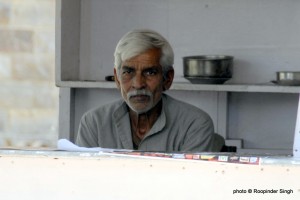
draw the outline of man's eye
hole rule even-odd
[[[122,74],[129,74],[133,73],[133,70],[131,69],[123,69],[122,72]]]
[[[147,76],[149,76],[156,75],[158,72],[158,70],[154,69],[150,69],[148,70],[147,70],[143,73]]]

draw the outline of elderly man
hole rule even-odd
[[[173,64],[174,58],[173,50],[166,39],[156,32],[149,30],[134,30],[123,36],[117,45],[114,56],[115,58],[115,66],[114,71],[115,81],[122,95],[123,99],[113,102],[109,104],[92,110],[86,113],[82,118],[79,127],[78,136],[76,140],[76,145],[87,147],[96,147],[122,149],[130,149],[146,151],[172,152],[187,151],[194,152],[213,151],[213,136],[214,130],[212,121],[208,114],[196,107],[180,101],[173,98],[164,93],[172,85],[174,74]]]

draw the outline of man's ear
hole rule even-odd
[[[120,89],[120,83],[118,79],[117,72],[116,68],[114,68],[114,76],[115,82],[117,86],[118,89]]]
[[[168,71],[166,75],[165,80],[163,82],[163,91],[164,91],[168,90],[171,86],[174,78],[174,69],[172,69]]]

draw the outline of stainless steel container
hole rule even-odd
[[[299,86],[300,84],[300,71],[280,71],[276,72],[276,83],[280,85],[295,86]]]
[[[232,56],[212,55],[212,56],[201,55],[199,56],[191,56],[183,57],[184,77],[195,77],[216,78],[232,78],[233,58]]]

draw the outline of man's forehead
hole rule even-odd
[[[131,63],[136,62],[134,63],[144,62],[148,62],[152,63],[155,62],[159,62],[161,54],[161,51],[158,49],[148,49],[148,50],[130,58],[129,58],[122,62],[125,63]]]
[[[150,61],[146,61],[140,60],[142,61],[124,61],[122,64],[122,66],[135,66],[139,65],[150,66],[160,66],[159,62],[158,61],[154,61],[148,62]]]
[[[144,70],[149,69],[162,69],[162,68],[159,64],[155,65],[148,65],[138,64],[138,65],[127,63],[126,64],[124,63],[121,67],[121,69],[140,69]]]
[[[143,67],[160,67],[160,65],[159,61],[151,60],[128,60],[122,63],[122,67],[126,66],[127,67],[138,67],[136,66]]]

